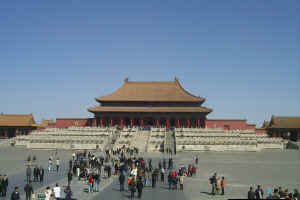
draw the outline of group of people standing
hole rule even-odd
[[[293,193],[288,191],[288,189],[282,189],[282,187],[274,188],[273,190],[270,188],[268,188],[266,192],[266,196],[264,196],[264,191],[260,185],[259,184],[255,190],[254,190],[252,186],[250,188],[248,192],[248,199],[279,199],[296,200],[300,200],[300,194],[298,190],[296,189],[295,188]]]
[[[217,176],[217,173],[214,173],[212,177],[209,178],[212,189],[211,194],[214,195],[224,195],[225,193],[225,186],[226,182],[224,177],[220,178],[221,177]]]

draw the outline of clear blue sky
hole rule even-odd
[[[72,0],[68,1],[54,0],[45,1],[21,0],[2,1],[0,7],[0,112],[9,113],[33,113],[37,121],[44,119],[54,119],[58,117],[93,117],[86,109],[97,104],[94,98],[112,92],[122,84],[125,77],[133,81],[168,81],[178,77],[184,87],[191,93],[205,97],[206,101],[204,105],[214,109],[208,118],[247,118],[249,123],[256,123],[260,126],[263,120],[269,120],[272,114],[279,115],[300,115],[300,0],[250,0],[246,1],[238,0],[199,0],[183,1],[140,0],[126,1]]]

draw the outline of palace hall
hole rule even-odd
[[[88,108],[88,111],[94,113],[94,118],[92,122],[92,126],[113,126],[118,125],[119,127],[130,126],[134,126],[145,127],[149,126],[156,127],[164,127],[168,128],[173,127],[206,127],[206,116],[213,110],[201,105],[205,102],[204,98],[191,94],[182,87],[178,79],[176,77],[174,81],[158,82],[146,82],[130,81],[125,78],[123,85],[115,91],[110,94],[96,98],[96,100],[101,105],[94,107]]]

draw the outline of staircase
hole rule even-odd
[[[167,152],[167,149],[171,149],[173,153],[176,152],[175,138],[174,135],[175,134],[174,131],[166,131],[165,135],[165,139],[164,152]]]

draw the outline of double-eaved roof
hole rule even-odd
[[[151,107],[147,104],[141,106],[137,106],[124,104],[125,105],[120,104],[117,106],[109,106],[109,105],[93,107],[87,110],[94,113],[97,112],[144,112],[162,113],[166,112],[181,113],[187,112],[189,113],[194,112],[209,113],[213,111],[208,108],[200,106],[206,99],[193,95],[188,92],[182,87],[177,78],[175,78],[175,81],[157,82],[136,82],[125,80],[122,86],[112,93],[107,95],[96,98],[97,101],[101,103],[108,102],[118,102],[122,103],[129,102],[138,102],[145,103],[149,102],[153,103]],[[178,103],[178,106],[168,106],[167,102],[168,103]],[[157,106],[156,107],[155,103],[161,103],[165,103],[163,105]],[[179,103],[194,103],[188,106]]]
[[[118,89],[112,93],[105,96],[100,97],[96,98],[97,101],[102,102],[106,101],[115,102],[140,102],[138,101],[145,102],[204,102],[205,99],[191,94],[182,88],[178,80],[165,82],[135,82],[129,81],[126,78],[123,85]]]
[[[36,126],[35,121],[32,114],[0,114],[0,126],[9,127],[18,127],[22,126],[23,127]]]
[[[267,127],[268,128],[273,128],[290,129],[300,129],[300,116],[275,116],[273,115],[270,122]]]

